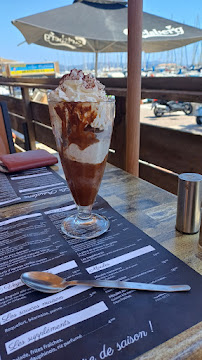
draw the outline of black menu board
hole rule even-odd
[[[32,201],[60,195],[70,192],[68,187],[66,181],[61,178],[58,174],[49,167],[41,167],[11,174],[0,173],[0,208],[6,206],[11,205],[22,202],[28,201]]]
[[[107,359],[120,360],[131,360],[194,325],[202,320],[201,304],[202,290],[202,277],[135,226],[130,223],[109,206],[102,198],[98,197],[94,209],[110,218],[110,230],[99,238],[87,240],[70,239],[60,231],[62,219],[75,211],[75,205],[69,202],[65,207],[55,208],[7,219],[0,222],[0,334],[1,338],[0,347],[1,359],[24,360],[52,359],[93,360]],[[19,278],[21,273],[32,270],[48,271],[68,279],[114,279],[139,282],[151,282],[159,284],[190,284],[191,292],[167,293],[112,289],[101,289],[84,286],[73,286],[57,294],[49,295],[40,293],[26,287]]]

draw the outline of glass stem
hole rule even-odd
[[[86,220],[90,218],[91,217],[92,205],[88,205],[90,206],[78,206],[77,211],[78,211],[77,213],[77,217],[82,220]]]

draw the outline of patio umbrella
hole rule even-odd
[[[129,0],[127,5],[126,1],[101,0],[96,1],[92,0],[86,1],[85,0],[76,1],[71,5],[40,13],[19,19],[12,22],[21,32],[24,36],[28,44],[32,43],[56,49],[83,52],[93,52],[96,54],[95,75],[97,71],[97,64],[98,52],[126,52],[128,47],[128,72],[127,99],[128,103],[127,110],[126,137],[126,169],[138,177],[139,141],[139,108],[141,92],[141,50],[148,52],[158,52],[172,49],[202,40],[202,30],[143,12],[143,22],[142,20],[142,0]]]
[[[34,43],[38,45],[61,50],[84,52],[94,52],[96,55],[96,65],[98,52],[127,52],[127,36],[128,32],[127,19],[127,1],[102,0],[98,1],[92,0],[87,1],[81,0],[75,0],[73,4],[18,19],[11,22],[21,31],[28,44]],[[142,50],[146,52],[158,52],[172,49],[186,45],[197,41],[202,40],[202,30],[154,15],[143,12]]]

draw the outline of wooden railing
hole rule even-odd
[[[175,194],[177,193],[177,174],[184,172],[195,172],[202,173],[202,145],[202,136],[145,124],[141,124],[140,145],[140,177]],[[29,88],[48,89],[55,89],[59,83],[59,79],[38,78],[0,78],[0,85],[12,87],[21,87],[22,99],[1,95],[0,100],[6,101],[9,112],[12,128],[24,135],[24,145],[27,150],[35,148],[35,141],[38,141],[56,149],[55,141],[52,133],[49,116],[48,105],[30,101],[29,94]],[[142,98],[158,98],[170,100],[175,100],[188,101],[202,103],[202,78],[173,77],[171,78],[142,78]],[[116,113],[114,129],[112,138],[111,147],[116,153],[110,152],[108,161],[117,166],[125,170],[125,153],[126,145],[125,134],[126,120],[127,78],[103,78],[99,80],[106,86],[107,93],[116,96]]]

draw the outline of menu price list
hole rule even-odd
[[[56,196],[69,193],[66,181],[61,178],[58,174],[49,167],[44,167],[40,168],[37,168],[11,174],[0,173],[0,208],[6,206],[11,205],[22,202],[48,198],[49,197]]]
[[[0,349],[1,359],[17,360],[28,359],[59,359],[88,360],[110,359],[131,360],[201,321],[201,301],[202,287],[201,276],[112,209],[102,198],[98,197],[95,207],[97,211],[110,219],[110,230],[100,238],[87,240],[70,239],[60,231],[61,223],[65,216],[70,215],[75,211],[75,205],[71,203],[64,207],[47,209],[40,212],[8,219],[0,222],[0,308],[1,340]],[[51,295],[43,294],[26,287],[19,278],[22,272],[35,270],[48,271],[68,279],[114,279],[139,282],[151,282],[161,284],[190,284],[192,291],[185,293],[164,293],[115,289],[102,289],[85,286],[72,286],[59,293]]]

